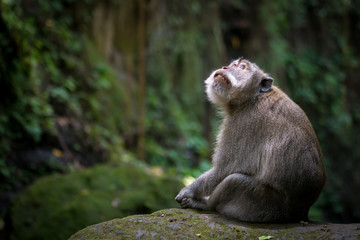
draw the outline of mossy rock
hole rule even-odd
[[[136,239],[236,239],[252,239],[256,240],[261,239],[312,239],[360,239],[360,224],[332,224],[310,223],[278,224],[253,224],[241,222],[231,219],[225,217],[215,213],[198,211],[183,209],[165,209],[149,215],[138,215],[126,217],[122,219],[116,219],[90,226],[74,234],[69,240],[103,240]]]
[[[163,175],[157,171],[157,175],[147,168],[138,164],[128,163],[115,163],[100,165],[93,168],[64,175],[57,174],[39,179],[16,197],[12,202],[11,215],[13,230],[12,239],[31,240],[39,240],[44,239],[61,240],[66,239],[75,232],[89,225],[115,218],[120,218],[131,214],[148,213],[161,209],[177,206],[174,197],[183,186],[182,182],[174,177]]]

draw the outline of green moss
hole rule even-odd
[[[177,179],[167,176],[155,176],[149,171],[144,168],[131,163],[111,163],[86,170],[65,175],[54,175],[40,179],[16,197],[13,201],[11,215],[14,229],[12,239],[38,239],[65,239],[78,230],[92,224],[137,213],[147,213],[164,208],[173,207],[177,205],[173,198],[183,185]]]

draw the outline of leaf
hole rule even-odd
[[[262,236],[257,238],[260,240],[263,240],[272,239],[275,237],[273,236]]]

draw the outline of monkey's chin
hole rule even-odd
[[[211,102],[217,105],[221,106],[227,103],[228,99],[229,90],[220,86],[214,82],[212,84],[208,85],[207,84],[206,92],[208,97]]]
[[[226,87],[221,84],[215,82],[212,87],[213,92],[220,97],[225,98],[227,98],[229,92],[229,88]]]

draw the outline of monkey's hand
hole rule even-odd
[[[195,200],[193,191],[188,187],[184,187],[176,197],[175,200],[179,202],[182,208],[192,208],[205,210],[209,210],[209,208],[206,203],[207,199],[208,198],[204,198],[196,199]]]
[[[183,198],[181,202],[180,203],[181,207],[184,208],[195,208],[193,203],[194,201],[193,199],[189,198]]]
[[[193,192],[189,186],[185,187],[184,187],[175,198],[175,200],[181,204],[182,205],[183,200],[186,199],[192,198],[194,197],[194,193]]]

